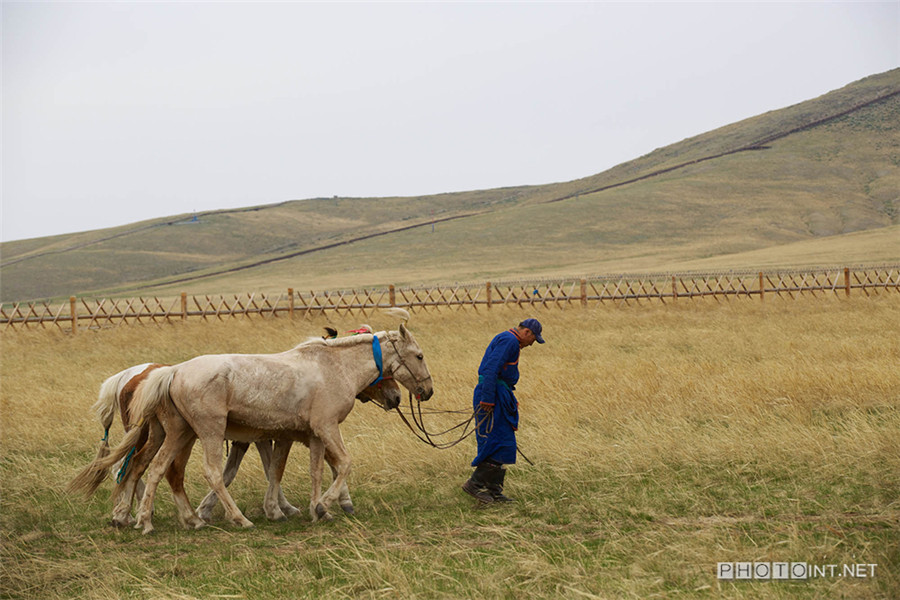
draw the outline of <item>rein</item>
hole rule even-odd
[[[460,443],[477,431],[477,427],[492,415],[487,414],[483,416],[473,428],[469,428],[476,418],[477,413],[473,412],[468,418],[444,431],[434,433],[428,431],[424,424],[423,413],[420,400],[418,403],[418,412],[413,405],[413,394],[408,394],[410,410],[415,427],[408,420],[399,407],[395,408],[402,421],[419,440],[437,449],[448,449]],[[449,442],[436,442],[431,438],[443,436],[462,427],[463,431],[458,438]],[[451,411],[429,411],[433,414],[457,414],[466,411]]]
[[[421,441],[437,449],[446,449],[456,446],[476,432],[481,425],[488,419],[493,417],[493,413],[486,413],[476,422],[477,411],[473,411],[467,419],[441,432],[431,433],[425,426],[422,406],[422,402],[417,396],[417,405],[413,407],[413,392],[408,392],[409,407],[415,427],[410,422],[399,407],[394,408],[403,422],[414,435]],[[381,348],[377,336],[373,336],[373,355],[379,370],[379,376],[376,382],[383,380],[383,365]],[[420,380],[408,366],[397,348],[394,340],[388,337],[401,366],[405,368],[417,385],[421,387],[421,383],[429,378]],[[462,431],[457,439],[447,442],[437,442],[431,438],[445,435],[461,428]],[[430,410],[430,414],[469,414],[468,411]],[[533,462],[517,448],[517,452],[530,464],[534,466]],[[383,404],[376,402],[380,407],[387,409]],[[475,422],[474,428],[469,427]]]
[[[468,419],[442,432],[432,433],[425,429],[421,401],[418,402],[418,417],[412,403],[412,394],[409,393],[410,410],[416,427],[415,429],[399,408],[395,408],[402,421],[419,440],[437,449],[447,449],[457,445],[477,431],[481,424],[493,417],[493,413],[486,413],[479,419],[474,428],[470,430],[469,427],[476,418],[477,412],[473,412]],[[430,438],[444,435],[459,428],[464,428],[460,437],[450,442],[437,443]],[[468,411],[432,410],[430,414],[456,414],[464,413]],[[521,450],[517,444],[517,452],[529,465],[536,466]]]
[[[395,407],[396,412],[400,415],[402,421],[419,440],[435,448],[444,449],[455,446],[474,433],[483,420],[491,415],[486,415],[475,427],[470,429],[470,425],[475,421],[476,413],[472,413],[468,418],[444,431],[435,433],[431,432],[425,427],[422,402],[417,395],[417,407],[413,406],[413,393],[409,390],[408,395],[410,410],[415,428],[399,408]],[[377,337],[373,335],[372,347],[373,357],[380,374],[373,384],[385,379],[381,344]],[[431,378],[419,379],[406,363],[393,338],[388,337],[400,366],[406,370],[417,386],[422,387],[422,383]],[[460,437],[450,442],[437,442],[431,438],[445,435],[460,428],[463,430]],[[428,411],[433,414],[444,413],[448,414],[465,412],[463,411]],[[386,407],[382,402],[374,401],[378,405],[387,411]]]

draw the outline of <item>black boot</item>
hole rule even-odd
[[[503,489],[506,472],[507,470],[498,465],[489,465],[490,469],[486,486],[487,490],[494,502],[514,502],[515,500],[506,496],[502,493]]]
[[[462,486],[463,491],[474,497],[480,502],[484,504],[490,503],[494,501],[492,494],[488,491],[488,482],[490,475],[491,466],[486,463],[481,463],[476,468],[471,477]]]

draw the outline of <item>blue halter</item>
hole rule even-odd
[[[373,335],[372,346],[373,355],[379,374],[375,381],[370,385],[373,385],[383,380],[383,359],[380,341],[375,334]]]

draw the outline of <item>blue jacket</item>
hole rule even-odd
[[[473,396],[473,407],[476,412],[476,421],[478,425],[476,436],[478,452],[471,466],[476,466],[488,458],[504,464],[511,464],[516,462],[516,439],[515,432],[518,427],[518,403],[513,392],[519,378],[518,363],[520,351],[518,338],[511,329],[495,336],[486,350],[478,370],[479,382],[475,388]],[[489,414],[484,407],[493,407]]]

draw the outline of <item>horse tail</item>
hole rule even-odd
[[[106,477],[110,467],[138,450],[137,445],[148,426],[143,422],[153,416],[159,406],[169,398],[168,389],[174,374],[174,367],[162,367],[151,372],[145,381],[139,385],[135,393],[134,401],[130,408],[131,421],[137,425],[128,430],[119,445],[101,455],[100,454],[71,481],[66,488],[69,493],[82,491],[86,496],[91,496]]]
[[[98,399],[92,407],[92,409],[97,415],[98,419],[107,433],[114,420],[116,406],[118,393],[123,379],[132,377],[132,369],[127,369],[108,378],[101,385],[98,396]]]
[[[127,369],[110,377],[101,384],[97,400],[92,407],[104,429],[104,433],[94,461],[101,459],[109,454],[109,443],[108,439],[109,431],[114,419],[118,392],[122,379],[130,375],[131,370]],[[106,475],[104,471],[98,476],[97,487],[104,480]]]
[[[98,448],[94,461],[98,461],[109,454],[109,431],[114,420],[117,406],[121,409],[128,403],[122,404],[125,400],[126,390],[129,402],[134,389],[147,371],[160,365],[149,363],[145,363],[122,371],[108,378],[102,383],[98,394],[98,398],[92,408],[104,429],[104,435]],[[98,486],[106,477],[106,473],[98,473],[94,487]],[[127,424],[123,414],[123,425],[127,430]]]
[[[136,428],[140,428],[144,421],[153,415],[163,403],[170,400],[169,389],[175,374],[175,367],[168,366],[158,368],[149,373],[146,378],[137,388],[128,411],[128,421],[137,424]]]
[[[90,497],[105,479],[111,466],[129,454],[135,447],[142,433],[142,427],[134,427],[126,433],[119,445],[110,451],[108,450],[103,456],[99,455],[70,481],[66,488],[67,493],[83,492],[85,496]]]
[[[135,373],[135,366],[122,371],[106,379],[101,385],[98,395],[98,399],[92,407],[104,429],[104,436],[101,441],[92,464],[97,462],[109,455],[109,431],[114,420],[119,391],[123,386]],[[95,490],[105,479],[107,475],[107,470],[94,471],[87,486]]]

